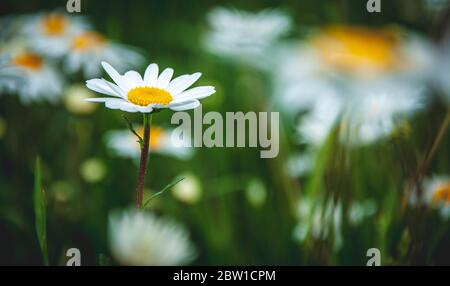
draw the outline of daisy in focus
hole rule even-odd
[[[24,20],[24,24],[22,28],[23,34],[29,42],[34,51],[45,56],[53,58],[58,58],[64,56],[69,53],[71,46],[73,37],[76,35],[89,28],[88,23],[81,16],[70,16],[67,14],[60,12],[52,12],[50,13],[42,13],[31,16]]]
[[[171,266],[187,264],[195,258],[195,250],[189,238],[188,232],[179,224],[165,218],[156,217],[154,214],[142,212],[135,210],[129,210],[121,213],[113,213],[109,218],[109,239],[110,249],[113,255],[118,262],[123,265],[134,266]]]
[[[291,19],[285,14],[280,11],[274,10],[266,10],[255,13],[248,12],[223,8],[216,8],[211,11],[208,16],[208,21],[211,27],[211,30],[205,39],[205,46],[207,50],[217,55],[232,59],[252,60],[259,60],[269,50],[278,39],[289,31],[291,24]],[[253,61],[256,65],[257,61]]]
[[[173,142],[177,139],[172,135],[172,130],[155,126],[151,126],[150,131],[151,134],[149,142],[149,152],[173,157],[186,160],[192,156],[192,148],[182,147],[182,142]],[[107,133],[106,138],[107,145],[116,155],[126,158],[139,159],[141,151],[141,147],[135,135],[127,129],[125,130],[115,130]],[[144,131],[142,127],[136,129],[136,132],[142,139]]]
[[[51,103],[56,103],[60,98],[63,90],[64,80],[57,71],[40,56],[38,55],[24,50],[24,51],[17,52],[11,57],[9,59],[7,63],[8,68],[6,68],[2,71],[2,75],[0,79],[0,88],[1,88],[10,93],[16,93],[22,103],[27,104],[32,102],[47,101]],[[19,74],[23,80],[16,80]]]
[[[150,113],[155,110],[168,108],[174,111],[181,111],[197,108],[200,104],[199,99],[205,98],[216,92],[214,86],[203,86],[187,89],[200,78],[201,73],[196,73],[188,75],[182,75],[172,79],[174,70],[168,67],[159,74],[159,69],[157,64],[150,64],[147,68],[143,77],[135,71],[129,71],[122,75],[117,72],[110,64],[102,61],[102,66],[112,79],[114,83],[99,78],[88,80],[85,85],[92,90],[109,96],[111,97],[87,99],[88,101],[95,102],[103,102],[107,108],[114,109],[118,109],[128,112],[133,112]]]
[[[74,36],[71,40],[70,51],[64,61],[65,68],[70,73],[74,73],[81,70],[83,74],[86,78],[98,76],[101,74],[100,65],[102,61],[108,62],[119,70],[123,70],[129,66],[137,66],[144,60],[143,56],[128,47],[111,41],[101,34],[94,31],[84,31]]]
[[[439,210],[441,216],[445,219],[450,219],[450,176],[434,176],[423,181],[423,194],[419,197],[416,191],[412,193],[409,200],[410,204],[414,206],[421,205],[427,205],[435,209]]]

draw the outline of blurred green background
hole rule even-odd
[[[184,161],[151,153],[145,188],[154,192],[162,188],[175,177],[186,173],[195,174],[203,190],[200,201],[190,204],[184,203],[168,192],[151,202],[149,207],[154,211],[175,218],[188,228],[199,255],[193,265],[365,265],[367,248],[381,248],[383,264],[450,264],[450,239],[449,222],[440,220],[437,214],[427,215],[400,207],[404,184],[415,172],[421,157],[428,151],[447,111],[444,105],[437,100],[410,122],[411,135],[407,138],[392,138],[380,144],[352,150],[351,160],[343,164],[342,152],[351,152],[336,145],[320,179],[324,185],[320,192],[341,195],[345,202],[348,197],[369,198],[377,202],[378,209],[375,215],[357,227],[343,224],[343,248],[334,252],[331,238],[322,241],[310,240],[303,244],[295,241],[292,234],[296,221],[296,203],[309,179],[294,179],[289,177],[283,167],[287,157],[296,147],[292,123],[282,117],[280,156],[274,159],[260,159],[258,148],[197,148],[192,160]],[[0,96],[0,114],[5,130],[0,142],[0,265],[43,264],[35,232],[33,200],[34,163],[37,156],[41,157],[44,188],[47,194],[47,222],[50,265],[65,265],[65,250],[74,246],[82,251],[82,265],[97,265],[100,253],[109,256],[107,241],[107,215],[110,210],[126,207],[133,202],[138,165],[131,160],[116,157],[105,147],[104,136],[109,130],[126,129],[122,111],[105,109],[100,103],[94,113],[83,115],[70,113],[63,106],[40,103],[24,106],[14,96]],[[366,13],[366,1],[355,0],[329,1],[324,0],[286,1],[104,1],[82,0],[82,15],[88,17],[94,28],[118,42],[137,47],[148,60],[137,71],[143,72],[148,62],[156,62],[162,67],[172,67],[177,75],[201,70],[203,75],[197,85],[214,85],[218,93],[202,101],[203,111],[247,111],[257,109],[259,97],[270,98],[270,91],[265,84],[267,75],[238,65],[233,65],[205,52],[200,41],[208,28],[206,17],[208,10],[218,6],[232,7],[254,12],[266,8],[279,8],[291,16],[298,28],[287,37],[300,37],[306,28],[335,23],[380,26],[394,23],[436,39],[442,36],[444,16],[425,12],[422,1],[400,0],[382,2],[382,14]],[[48,11],[57,8],[64,9],[66,1],[30,1],[2,0],[0,4],[1,17]],[[450,169],[450,138],[446,134],[428,171],[448,173]],[[100,181],[85,175],[86,161],[93,159],[105,169]],[[162,112],[152,117],[155,123],[169,128],[171,112]],[[84,83],[82,75],[74,75],[68,78],[72,83]],[[133,123],[141,123],[141,114],[127,114]],[[252,181],[258,197],[252,201]]]

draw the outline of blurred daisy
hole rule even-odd
[[[390,29],[375,30],[361,27],[331,26],[312,33],[306,42],[289,44],[279,49],[277,65],[275,72],[275,92],[281,107],[293,114],[307,110],[307,118],[301,121],[299,128],[300,136],[306,136],[305,141],[311,141],[310,134],[317,135],[319,129],[321,136],[312,136],[316,143],[322,142],[339,114],[346,120],[341,127],[347,127],[346,141],[354,145],[371,143],[388,135],[401,119],[408,118],[425,104],[426,85],[431,76],[436,57],[436,52],[432,44],[419,36]],[[314,111],[319,107],[330,115]]]
[[[233,10],[222,8],[214,8],[208,15],[208,21],[211,27],[211,31],[207,35],[204,42],[206,49],[215,54],[233,59],[252,60],[260,59],[273,45],[282,35],[286,34],[291,25],[291,20],[288,16],[281,12],[276,10],[266,10],[255,13]],[[257,64],[257,61],[252,62]]]
[[[18,67],[12,64],[10,56],[6,55],[2,55],[4,56],[0,56],[0,91],[5,90],[12,90],[16,86],[23,84],[25,80],[21,71]]]
[[[30,47],[40,54],[50,57],[61,57],[66,55],[71,49],[72,40],[75,35],[89,28],[88,24],[84,18],[79,16],[73,16],[60,12],[52,12],[50,13],[42,13],[30,16],[24,21],[23,30],[24,35],[30,43]]]
[[[343,100],[335,96],[323,96],[321,102],[316,102],[311,106],[311,110],[304,116],[300,120],[297,130],[300,137],[300,142],[303,143],[309,144],[314,147],[320,146],[326,139],[331,130],[335,126],[343,107]]]
[[[172,195],[177,199],[182,202],[189,204],[194,204],[198,202],[201,198],[202,194],[202,190],[201,183],[197,176],[191,173],[180,175],[180,177],[185,178],[177,184],[172,188]]]
[[[22,103],[26,104],[38,101],[47,101],[53,103],[57,102],[61,96],[63,88],[63,80],[57,71],[40,56],[36,54],[24,51],[13,54],[8,63],[8,68],[3,70],[3,74],[0,78],[0,87],[8,92],[17,93]],[[14,80],[19,74],[24,80]]]
[[[387,137],[399,126],[401,122],[412,116],[416,111],[425,106],[426,100],[419,86],[414,87],[412,84],[408,83],[403,86],[401,80],[395,80],[385,83],[378,83],[376,87],[369,88],[355,84],[355,89],[360,88],[354,93],[361,95],[350,102],[349,103],[341,125],[341,138],[346,142],[353,145],[361,145],[373,143],[380,139]]]
[[[423,195],[419,198],[416,191],[412,192],[410,198],[410,205],[416,205],[425,204],[439,210],[441,215],[445,220],[450,218],[450,176],[434,176],[423,181]]]
[[[200,104],[199,99],[207,97],[213,94],[215,90],[213,86],[203,86],[187,89],[200,78],[201,73],[196,73],[189,75],[183,75],[172,79],[173,73],[173,69],[167,68],[158,76],[158,64],[151,64],[147,67],[143,79],[139,73],[133,71],[129,71],[122,75],[117,72],[110,64],[102,61],[102,66],[114,81],[116,83],[112,83],[103,79],[91,79],[86,82],[87,87],[97,92],[112,96],[105,98],[93,98],[87,100],[93,102],[104,102],[107,108],[118,109],[128,112],[136,112],[149,113],[154,110],[166,108],[176,111],[180,111],[197,108]]]
[[[184,147],[180,142],[174,142],[176,137],[171,136],[172,129],[165,129],[155,126],[151,126],[149,145],[149,152],[168,156],[172,156],[181,159],[189,159],[192,155],[192,148]],[[125,130],[117,130],[108,132],[106,136],[106,142],[109,149],[119,156],[134,159],[139,159],[141,152],[140,143],[139,145],[137,137],[127,129]],[[143,135],[143,128],[141,126],[135,130],[142,138]]]
[[[101,73],[100,65],[102,61],[107,61],[119,70],[123,70],[127,67],[132,66],[137,66],[145,59],[140,54],[125,46],[112,42],[100,33],[92,31],[85,31],[78,34],[71,39],[70,51],[64,61],[65,68],[68,72],[73,73],[81,70],[84,76],[88,78],[100,75]]]
[[[154,214],[142,212],[134,209],[118,213],[113,213],[109,218],[109,242],[111,251],[118,262],[123,265],[136,266],[166,266],[183,265],[192,261],[195,257],[195,251],[189,239],[187,231],[180,224],[164,218],[158,218]]]
[[[96,109],[96,105],[92,105],[84,100],[93,96],[93,93],[89,90],[83,85],[79,84],[75,84],[67,88],[64,92],[64,96],[63,98],[66,109],[72,113],[77,114],[87,114],[91,113]]]

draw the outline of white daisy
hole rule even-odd
[[[40,54],[50,57],[61,57],[67,54],[70,50],[72,39],[75,35],[89,28],[88,24],[84,18],[79,16],[71,16],[65,13],[59,12],[53,12],[49,13],[42,13],[28,17],[25,21],[23,27],[23,34],[29,42],[32,49]]]
[[[419,199],[417,192],[415,191],[412,192],[409,199],[410,204],[415,206],[423,204],[431,206],[433,208],[438,209],[441,215],[445,219],[450,219],[450,176],[446,176],[440,175],[425,179],[423,183],[423,193]]]
[[[17,93],[22,103],[26,104],[38,101],[47,101],[53,103],[57,102],[61,98],[64,83],[63,79],[57,71],[41,57],[33,53],[27,52],[18,52],[13,56],[11,57],[8,64],[10,68],[4,71],[4,75],[8,74],[13,77],[19,74],[23,77],[24,81],[6,80],[0,80],[0,87],[11,93]]]
[[[137,266],[168,266],[181,265],[191,262],[195,257],[195,251],[189,239],[188,233],[182,226],[175,222],[164,218],[158,218],[154,214],[143,212],[134,209],[118,213],[113,213],[109,218],[109,242],[111,251],[115,259],[122,265]]]
[[[343,100],[336,96],[332,95],[333,96],[323,96],[320,102],[315,102],[312,106],[310,112],[303,116],[300,120],[297,130],[300,137],[300,142],[308,144],[313,147],[317,147],[322,145],[326,139],[332,128],[336,125],[343,107]]]
[[[208,15],[208,20],[211,27],[211,31],[207,35],[204,42],[207,49],[211,52],[231,59],[254,60],[264,55],[273,44],[283,35],[288,31],[291,25],[291,19],[286,15],[280,11],[274,10],[266,10],[255,13],[233,10],[222,8],[214,8]]]
[[[172,156],[181,159],[189,159],[193,153],[191,148],[185,147],[179,142],[173,142],[177,139],[171,137],[173,129],[165,129],[155,126],[151,126],[149,145],[149,152],[168,156]],[[136,160],[139,159],[141,152],[140,144],[138,143],[137,138],[131,131],[127,129],[125,130],[117,130],[108,132],[106,136],[106,142],[109,149],[119,156]],[[135,130],[142,138],[143,135],[143,128],[141,126]]]
[[[391,80],[368,86],[355,84],[355,93],[360,97],[354,97],[348,104],[341,126],[341,139],[346,142],[352,145],[361,145],[373,143],[380,139],[387,137],[399,126],[401,122],[411,117],[414,113],[425,105],[426,99],[421,88],[410,83],[403,84],[400,79],[391,79]]]
[[[21,85],[25,83],[25,78],[24,78],[20,68],[17,67],[11,63],[11,59],[9,55],[5,55],[0,57],[0,91],[4,90],[8,91],[9,90],[13,90],[15,86]]]
[[[93,102],[104,102],[107,108],[118,109],[128,112],[136,112],[149,113],[154,110],[166,108],[176,111],[180,111],[197,108],[200,104],[199,99],[205,98],[216,92],[213,86],[202,86],[185,90],[199,79],[202,73],[196,73],[189,75],[183,75],[172,79],[173,73],[173,69],[167,68],[158,76],[158,64],[150,64],[147,68],[143,77],[138,73],[134,71],[129,71],[122,75],[117,72],[109,63],[102,62],[103,67],[115,83],[110,82],[103,79],[91,79],[86,82],[87,87],[100,93],[112,96],[105,98],[93,98],[87,100]]]
[[[331,26],[312,33],[308,40],[300,43],[287,45],[279,49],[275,71],[275,93],[282,108],[293,114],[300,112],[308,111],[298,127],[300,135],[306,143],[321,144],[336,123],[337,115],[342,115],[344,122],[339,123],[339,130],[345,133],[341,137],[344,141],[354,145],[372,143],[388,135],[403,120],[408,118],[425,105],[426,86],[435,62],[436,53],[432,44],[419,36],[386,29],[377,30],[359,27]],[[337,104],[331,103],[330,98],[334,99]],[[317,106],[323,111],[316,112]]]
[[[97,76],[101,74],[100,65],[102,61],[108,62],[119,70],[123,70],[127,67],[132,66],[137,66],[144,60],[143,56],[126,46],[112,42],[100,33],[92,31],[85,31],[78,34],[71,39],[70,51],[64,61],[64,66],[68,72],[73,73],[81,70],[86,78]]]

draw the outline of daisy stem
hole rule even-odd
[[[145,176],[147,172],[147,165],[149,153],[150,129],[152,118],[151,113],[145,113],[143,117],[143,125],[144,129],[143,144],[141,144],[141,151],[140,164],[137,183],[136,188],[136,196],[135,205],[138,209],[142,208],[143,196]]]

